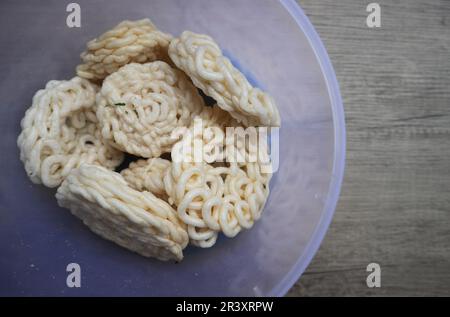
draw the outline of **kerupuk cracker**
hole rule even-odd
[[[146,160],[142,159],[131,163],[127,168],[121,171],[121,174],[130,186],[139,191],[148,190],[156,196],[164,200],[167,200],[167,195],[165,190],[163,178],[166,172],[170,167],[172,163],[168,160],[160,158],[151,158]]]
[[[197,87],[201,89],[205,94],[215,99],[219,107],[230,113],[231,116],[246,126],[280,126],[280,118],[278,110],[273,99],[270,95],[251,85],[243,74],[236,68],[232,64],[229,59],[225,57],[217,43],[209,36],[188,31],[184,31],[180,37],[172,39],[169,48],[169,55],[175,65],[186,73]]]
[[[200,118],[204,128],[200,131],[192,125],[184,138],[175,144],[171,152],[172,164],[164,176],[165,189],[170,203],[176,206],[179,218],[187,225],[189,236],[192,244],[202,247],[210,247],[215,244],[219,232],[223,232],[227,237],[233,237],[244,228],[251,228],[254,222],[259,219],[269,193],[269,182],[271,174],[261,172],[261,159],[256,155],[253,162],[247,160],[237,161],[227,154],[229,147],[248,147],[248,144],[241,144],[229,141],[229,136],[225,135],[225,121],[232,125],[237,123],[224,111],[216,107],[207,109],[194,119],[194,126]],[[231,152],[243,152],[235,149]]]
[[[79,218],[94,232],[106,239],[113,241],[121,246],[147,257],[152,257],[162,260],[175,260],[180,261],[183,257],[182,251],[189,242],[184,223],[180,222],[175,212],[170,205],[146,191],[140,192],[131,188],[120,174],[95,165],[83,164],[79,168],[72,170],[57,191],[56,196],[59,205],[68,209]]]
[[[122,162],[123,154],[105,142],[101,135],[96,114],[95,98],[99,87],[80,77],[75,77],[68,81],[59,81],[53,80],[47,83],[45,89],[40,90],[34,95],[32,105],[26,112],[21,122],[22,130],[18,138],[17,143],[20,150],[20,157],[31,180],[38,184],[42,183],[48,187],[55,187],[59,185],[73,168],[77,167],[83,162],[101,165],[113,169]]]
[[[130,63],[144,63],[159,60],[169,61],[167,53],[169,43],[172,37],[170,34],[159,31],[149,19],[143,19],[135,21],[124,21],[120,23],[112,29],[87,43],[87,49],[81,55],[82,63],[76,69],[78,76],[94,81],[100,81],[123,66]]]
[[[172,146],[178,139],[173,133],[177,128],[189,126],[193,116],[204,108],[204,102],[197,90],[183,72],[174,68],[162,61],[143,64],[134,63],[126,65],[106,78],[97,97],[97,116],[101,126],[102,136],[118,149],[145,158],[157,157],[166,152],[170,152]]]

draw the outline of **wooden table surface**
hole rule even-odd
[[[339,81],[345,109],[347,134],[347,156],[345,177],[340,199],[332,224],[318,252],[306,272],[289,292],[288,296],[419,295],[450,295],[450,18],[450,0],[421,0],[378,1],[381,7],[381,27],[371,29],[366,26],[366,5],[372,1],[350,0],[299,0],[300,4],[320,35],[328,51]],[[381,288],[368,288],[366,284],[366,267],[371,261],[381,265]]]

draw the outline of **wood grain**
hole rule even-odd
[[[331,57],[340,85],[346,113],[347,135],[347,154],[346,173],[339,203],[331,226],[317,254],[305,273],[287,295],[298,296],[413,295],[450,295],[450,34],[450,2],[446,0],[435,0],[424,2],[416,0],[380,1],[382,23],[381,28],[371,29],[366,26],[366,5],[372,1],[349,0],[299,0],[300,4],[318,31]],[[366,265],[374,261],[381,265],[381,288],[371,289],[366,286]]]

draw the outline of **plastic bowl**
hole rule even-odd
[[[48,1],[44,4],[33,4],[23,1],[0,3],[1,57],[0,71],[2,75],[0,118],[0,131],[2,174],[0,181],[0,295],[160,295],[283,296],[306,268],[320,244],[331,220],[338,197],[344,169],[345,135],[343,108],[335,75],[322,43],[305,15],[294,1],[253,0],[214,1],[196,0],[186,1],[141,0],[128,3],[121,1],[77,1],[81,6],[81,28],[67,28],[65,5],[58,1]],[[262,218],[252,229],[241,233],[234,239],[221,238],[212,249],[187,248],[182,263],[164,263],[141,257],[95,235],[68,211],[58,207],[52,190],[31,183],[25,173],[16,144],[20,128],[19,123],[35,92],[51,79],[68,79],[74,76],[74,70],[86,42],[124,19],[137,19],[148,17],[163,30],[176,35],[186,29],[212,35],[235,61],[252,74],[257,81],[275,97],[282,116],[282,125],[279,136],[279,169],[271,184],[272,191]],[[66,265],[77,262],[81,267],[81,288],[67,288]]]

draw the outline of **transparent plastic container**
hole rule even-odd
[[[0,89],[3,104],[0,108],[0,134],[3,172],[0,181],[0,295],[97,295],[186,296],[190,295],[223,296],[279,296],[285,294],[305,269],[317,250],[331,221],[338,197],[344,171],[345,131],[343,108],[335,75],[327,54],[317,34],[301,9],[293,0],[171,1],[140,0],[126,2],[118,1],[79,1],[82,12],[82,27],[70,29],[65,26],[66,9],[57,1],[49,1],[44,4],[9,2],[1,5],[0,30],[15,30],[2,36],[3,46],[1,71],[4,75]],[[182,263],[165,263],[139,256],[98,237],[67,211],[58,207],[52,190],[31,183],[26,175],[15,143],[20,130],[19,123],[35,92],[51,79],[68,79],[74,76],[74,70],[86,42],[124,19],[138,19],[148,17],[161,29],[176,35],[185,30],[209,34],[217,40],[228,56],[255,82],[274,96],[281,114],[279,169],[272,179],[270,196],[261,220],[250,230],[242,231],[234,240],[222,237],[212,249],[187,248]],[[66,265],[73,262],[80,264],[82,272],[82,288],[66,288]],[[27,23],[22,23],[21,17],[27,17]]]

